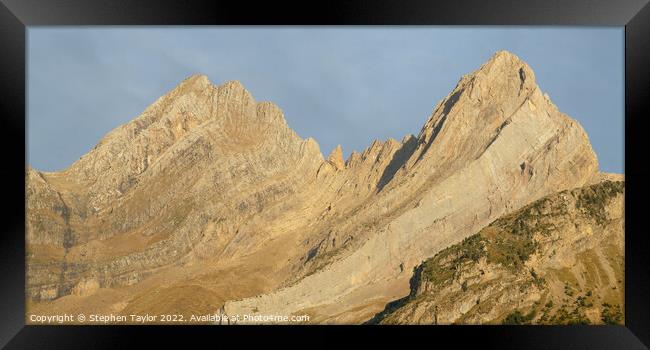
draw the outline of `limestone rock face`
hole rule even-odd
[[[407,297],[389,304],[384,311],[375,316],[370,323],[425,324],[492,324],[496,323],[581,324],[623,323],[624,307],[624,214],[623,210],[624,182],[605,181],[597,184],[550,195],[497,220],[463,242],[447,248],[417,267],[411,281],[411,293]]]
[[[144,111],[141,116],[109,133],[96,147],[69,168],[59,173],[42,173],[28,168],[27,209],[28,262],[28,293],[39,300],[45,290],[46,299],[67,295],[83,279],[96,278],[101,287],[131,285],[159,268],[200,256],[218,256],[223,259],[239,250],[245,251],[247,241],[264,215],[257,215],[263,207],[270,216],[300,205],[300,201],[282,201],[288,196],[311,182],[323,158],[314,140],[303,140],[288,127],[279,108],[269,102],[256,103],[239,82],[229,82],[215,88],[203,75],[188,79]],[[240,244],[226,245],[239,234]],[[270,210],[276,204],[281,207]]]
[[[275,292],[239,301],[228,301],[225,306],[225,313],[240,314],[259,312],[272,314],[309,313],[315,322],[347,323],[369,318],[387,302],[408,293],[409,271],[423,260],[450,245],[457,243],[502,215],[553,192],[583,186],[598,172],[598,163],[584,131],[576,122],[560,112],[535,84],[535,76],[527,64],[508,52],[499,52],[476,71],[462,78],[450,95],[437,105],[416,139],[401,145],[397,142],[373,143],[361,156],[358,173],[366,184],[378,179],[372,199],[363,203],[352,218],[332,230],[317,248],[317,253],[310,261],[315,267],[304,278]],[[388,159],[379,176],[362,176],[373,169],[364,164],[364,159],[382,159]],[[344,247],[321,248],[325,243],[347,241]]]
[[[345,168],[345,163],[343,157],[342,148],[339,144],[335,149],[333,149],[331,153],[328,157],[328,162],[330,162],[336,169],[341,170]]]
[[[437,105],[417,136],[408,135],[400,140],[376,141],[344,162],[340,146],[325,160],[313,138],[302,139],[286,124],[282,111],[270,102],[257,102],[240,83],[233,81],[215,87],[205,76],[193,76],[156,101],[134,120],[110,132],[88,153],[64,172],[48,173],[27,169],[28,295],[39,312],[82,310],[84,305],[109,312],[217,312],[233,314],[309,314],[314,323],[355,323],[365,321],[383,309],[387,302],[409,294],[410,271],[427,258],[475,233],[499,217],[547,195],[601,181],[597,159],[580,124],[560,112],[536,85],[534,74],[528,65],[509,52],[499,52],[476,71],[463,77],[453,91]],[[191,295],[202,294],[201,304]]]

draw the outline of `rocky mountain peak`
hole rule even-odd
[[[194,92],[210,91],[213,89],[218,89],[223,91],[227,91],[233,94],[240,94],[244,93],[250,95],[248,91],[240,81],[236,80],[230,80],[225,82],[218,86],[213,84],[205,74],[193,74],[182,81],[168,93],[163,96],[164,97],[170,95],[181,95],[185,93]]]
[[[226,91],[233,94],[242,94],[253,97],[250,93],[239,80],[231,80],[221,84],[218,88],[221,90]]]
[[[101,312],[156,312],[162,296],[177,310],[198,310],[212,314],[221,306],[225,314],[294,314],[315,311],[313,322],[359,322],[378,312],[382,301],[391,301],[407,292],[409,273],[417,264],[483,228],[501,216],[553,192],[582,186],[589,181],[599,181],[597,159],[581,126],[562,113],[537,89],[532,71],[522,60],[507,52],[499,52],[477,70],[463,77],[450,94],[437,105],[418,136],[376,141],[344,162],[341,145],[336,147],[325,161],[316,140],[300,138],[286,123],[281,108],[270,102],[257,102],[239,81],[229,81],[215,87],[204,74],[188,77],[132,121],[111,131],[96,147],[66,171],[46,174],[27,169],[28,294],[34,300],[91,305],[120,305],[117,310],[101,308]],[[194,309],[195,290],[202,290],[210,301]],[[139,283],[150,276],[154,280],[165,275],[165,284]],[[107,292],[129,286],[125,294]],[[120,294],[109,303],[103,297]]]
[[[536,115],[534,123],[539,123],[551,116],[555,123],[566,124],[571,122],[570,118],[560,115],[550,100],[544,97],[537,85],[533,71],[522,59],[507,51],[499,51],[476,70],[462,77],[449,95],[437,104],[418,136],[418,146],[410,162],[411,167],[427,159],[436,164],[447,163],[449,168],[457,166],[477,157],[491,146],[514,119],[524,120]]]
[[[201,74],[195,74],[190,76],[181,82],[177,87],[185,87],[198,89],[205,88],[209,87],[214,85],[210,81],[207,75]]]
[[[343,157],[342,149],[341,145],[337,145],[332,151],[328,157],[328,162],[329,162],[335,167],[339,170],[341,170],[345,168],[345,163]]]
[[[218,88],[212,84],[206,75],[200,74],[195,74],[188,77],[179,83],[173,88],[159,98],[142,113],[144,114],[133,120],[143,119],[148,112],[154,112],[162,108],[168,107],[172,104],[176,103],[185,99],[187,95],[201,95],[210,93]]]
[[[535,83],[535,76],[533,71],[528,64],[515,55],[507,51],[503,50],[497,52],[474,73],[482,73],[491,78],[500,79],[518,78],[521,81],[528,81],[528,83],[534,85]]]
[[[64,171],[66,182],[93,184],[84,188],[88,193],[89,202],[92,207],[101,208],[111,201],[124,195],[139,183],[154,163],[160,166],[171,166],[185,157],[189,151],[199,147],[206,149],[216,149],[220,152],[242,151],[247,148],[253,150],[265,143],[273,148],[300,144],[301,140],[287,125],[281,109],[271,102],[256,102],[251,93],[238,81],[232,80],[217,86],[211,83],[206,75],[198,74],[187,78],[157,100],[131,121],[112,130],[89,152]],[[311,147],[307,152],[316,153]],[[209,154],[202,154],[203,159]]]
[[[525,98],[533,91],[537,89],[535,74],[528,64],[515,55],[507,51],[503,50],[497,52],[487,61],[474,71],[462,77],[455,88],[445,100],[443,106],[448,110],[451,106],[449,105],[450,101],[454,104],[459,101],[464,100],[468,102],[479,103],[488,101],[494,104],[502,103],[506,99],[516,99]]]

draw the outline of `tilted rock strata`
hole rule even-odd
[[[337,169],[340,170],[345,168],[345,163],[343,157],[342,148],[340,145],[336,145],[338,146],[333,150],[332,151],[327,160]]]
[[[479,230],[498,217],[552,192],[582,186],[597,173],[597,161],[584,130],[574,121],[561,113],[539,89],[534,82],[534,75],[528,66],[509,53],[500,52],[477,71],[463,78],[451,94],[437,106],[410,150],[398,158],[401,164],[381,190],[355,213],[355,218],[374,218],[374,222],[355,226],[345,222],[344,227],[354,238],[350,247],[331,259],[319,270],[294,284],[270,294],[226,303],[224,312],[235,314],[265,313],[274,314],[289,314],[311,311],[315,319],[325,322],[356,322],[363,314],[345,315],[345,310],[370,309],[368,294],[379,300],[393,299],[408,292],[408,271],[425,258]],[[374,143],[370,150],[380,147]]]
[[[624,182],[605,182],[551,195],[497,220],[463,242],[447,248],[417,267],[411,281],[411,293],[407,297],[389,304],[386,309],[374,317],[371,323],[394,324],[488,324],[492,323],[581,324],[623,323],[624,271]]]
[[[102,287],[134,283],[158,267],[178,262],[189,255],[233,255],[235,246],[225,244],[230,240],[249,233],[247,225],[260,210],[274,204],[283,206],[266,214],[273,215],[302,203],[282,200],[313,181],[314,176],[304,177],[304,173],[314,174],[324,160],[314,140],[301,140],[286,124],[280,110],[269,102],[257,103],[237,81],[215,88],[199,75],[189,79],[146,110],[141,117],[109,133],[90,153],[61,173],[39,173],[30,169],[28,173],[28,237],[32,260],[29,265],[29,292],[32,297],[46,299],[68,294],[76,283],[84,283],[85,278],[97,279]],[[41,263],[39,258],[46,252],[55,251],[58,258]]]
[[[374,141],[369,147],[344,161],[338,146],[326,160],[313,139],[301,139],[287,125],[279,108],[271,103],[256,101],[237,81],[214,87],[205,76],[192,76],[145,110],[141,116],[109,133],[94,149],[64,171],[49,174],[27,169],[28,293],[33,300],[49,300],[72,294],[87,295],[86,302],[105,289],[132,285],[170,269],[232,269],[234,276],[242,264],[267,282],[258,297],[242,299],[258,288],[245,288],[241,295],[229,296],[223,312],[260,314],[309,312],[316,322],[362,322],[381,310],[386,302],[407,294],[411,268],[446,247],[455,244],[500,216],[555,191],[583,186],[599,180],[598,163],[584,131],[575,121],[560,112],[537,87],[532,69],[512,54],[500,51],[478,70],[462,78],[451,94],[437,105],[418,136],[408,135],[401,140]],[[200,286],[210,291],[212,284]]]

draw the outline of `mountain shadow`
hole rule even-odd
[[[417,139],[411,134],[407,141],[403,143],[400,149],[396,151],[388,165],[384,170],[377,184],[377,193],[379,193],[392,179],[396,173],[406,162],[411,156],[415,150],[417,146]]]

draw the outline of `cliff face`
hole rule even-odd
[[[267,102],[258,103],[237,81],[214,86],[203,76],[191,77],[150,106],[139,117],[107,134],[95,148],[63,172],[45,173],[27,169],[28,294],[39,310],[65,310],[87,304],[110,312],[156,311],[162,308],[214,312],[261,314],[310,313],[313,322],[332,323],[362,322],[381,310],[385,303],[408,294],[409,273],[418,263],[471,235],[499,217],[551,193],[600,181],[603,176],[584,130],[573,120],[561,113],[537,87],[532,69],[512,54],[500,51],[478,70],[462,78],[451,94],[437,105],[418,136],[408,135],[401,140],[375,141],[361,153],[355,152],[344,162],[340,146],[325,160],[313,139],[302,139],[287,126],[279,107]],[[209,302],[197,305],[191,295],[201,290]]]
[[[491,324],[495,323],[518,324],[582,324],[623,323],[624,273],[624,182],[606,182],[550,195],[501,218],[459,243],[445,249],[415,268],[409,296],[391,303],[369,322],[387,324]]]
[[[574,121],[561,113],[536,86],[533,73],[527,65],[509,53],[500,52],[478,70],[463,78],[449,96],[438,104],[417,138],[404,142],[400,148],[396,142],[374,143],[365,153],[366,159],[376,157],[386,159],[380,175],[376,176],[378,186],[371,198],[355,209],[354,215],[334,226],[318,247],[312,265],[319,266],[304,278],[275,292],[258,297],[225,303],[225,313],[239,314],[252,313],[256,310],[267,313],[309,313],[316,322],[347,323],[369,317],[386,302],[408,293],[409,271],[424,259],[470,235],[500,216],[552,192],[582,186],[597,173],[597,161],[583,129]],[[348,172],[355,172],[355,161],[351,158]],[[334,242],[350,242],[342,247],[334,247]],[[374,183],[370,178],[361,182]]]
[[[59,173],[42,173],[28,169],[27,210],[27,226],[29,249],[29,294],[35,299],[50,299],[69,294],[77,284],[92,281],[104,288],[135,283],[158,268],[195,257],[212,256],[226,257],[247,249],[246,242],[257,228],[254,218],[263,220],[259,213],[263,207],[267,216],[273,217],[300,205],[300,195],[293,201],[284,200],[312,182],[316,171],[324,160],[314,140],[302,140],[287,126],[279,108],[269,102],[257,103],[238,82],[229,82],[216,88],[203,76],[195,76],[185,81],[168,94],[157,101],[135,120],[112,131],[92,150],[69,168]],[[238,245],[226,245],[233,239],[245,241]],[[56,259],[45,259],[45,255],[55,255]]]

